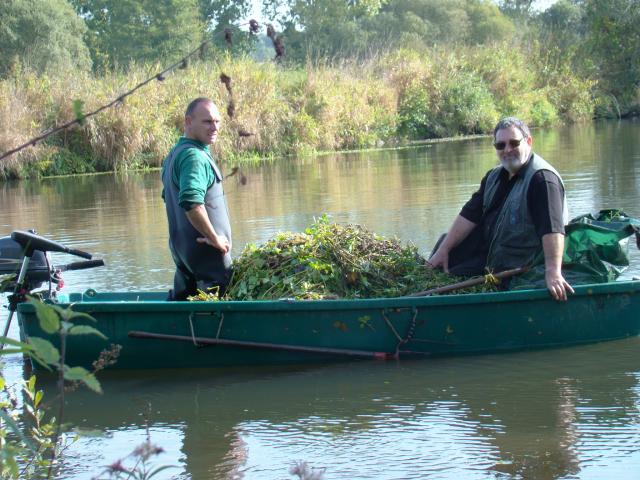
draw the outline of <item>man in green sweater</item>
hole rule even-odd
[[[228,209],[222,186],[222,175],[209,150],[209,145],[216,141],[222,118],[217,108],[211,100],[206,98],[197,98],[190,103],[185,112],[184,133],[163,162],[162,176],[163,188],[162,196],[165,202],[169,228],[169,245],[176,268],[174,286],[169,295],[169,300],[183,300],[201,290],[218,289],[219,295],[223,294],[231,276],[231,231]]]

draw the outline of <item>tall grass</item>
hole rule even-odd
[[[500,115],[518,115],[534,126],[591,118],[594,108],[594,82],[576,77],[566,67],[549,70],[542,59],[507,45],[459,49],[442,47],[420,52],[405,50],[392,52],[365,63],[319,64],[290,69],[245,58],[221,57],[216,63],[197,63],[166,78],[163,82],[153,82],[121,104],[10,158],[0,165],[0,177],[7,178],[157,167],[181,133],[184,108],[191,98],[209,96],[219,105],[226,122],[214,150],[220,159],[230,161],[292,153],[373,147],[389,142],[489,132]],[[99,76],[71,72],[39,77],[21,70],[0,82],[0,151],[7,150],[52,127],[74,118],[72,102],[81,98],[86,112],[103,105],[160,69],[158,65],[138,65],[124,73],[114,72]],[[219,79],[221,71],[232,77],[235,107],[233,119],[224,114],[230,97]]]

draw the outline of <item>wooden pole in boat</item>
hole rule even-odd
[[[529,270],[528,266],[503,271],[495,274],[488,274],[484,276],[476,277],[452,284],[439,287],[424,291],[414,293],[406,296],[411,297],[420,297],[449,292],[474,286],[485,283],[489,283],[494,280],[500,280],[514,276],[525,272]]]
[[[189,342],[204,345],[218,345],[236,347],[265,349],[317,354],[336,355],[383,360],[394,358],[394,355],[390,353],[347,349],[320,347],[316,347],[269,343],[246,341],[198,337],[174,335],[140,331],[129,331],[128,336],[132,338],[152,339]]]

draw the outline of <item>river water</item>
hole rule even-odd
[[[99,434],[82,437],[66,450],[60,478],[81,479],[96,477],[105,466],[119,459],[131,466],[130,452],[148,436],[165,451],[152,459],[153,466],[172,465],[154,478],[221,478],[276,479],[298,478],[289,471],[299,461],[326,479],[376,479],[435,478],[452,479],[538,478],[543,479],[640,478],[640,337],[621,341],[546,351],[460,358],[382,363],[360,362],[313,366],[167,371],[104,372],[101,378],[104,395],[80,391],[70,394],[64,420]],[[378,233],[415,243],[425,255],[496,160],[489,137],[391,151],[365,152],[292,159],[243,168],[245,186],[237,175],[226,182],[234,236],[233,254],[237,255],[248,242],[262,242],[280,230],[301,231],[316,217],[326,213],[335,221],[361,223]],[[105,259],[106,267],[65,274],[66,290],[166,290],[172,282],[173,267],[167,247],[167,229],[158,171],[25,181],[0,185],[0,237],[16,229],[34,228],[42,235]],[[640,122],[595,123],[534,132],[534,150],[555,165],[564,177],[571,216],[614,207],[640,218]],[[13,383],[22,377],[22,358],[6,357],[3,375]],[[630,249],[631,264],[623,278],[640,275],[640,251]],[[50,379],[44,378],[45,395],[54,395]],[[76,259],[57,255],[54,263],[68,263]],[[10,335],[18,336],[15,323]]]

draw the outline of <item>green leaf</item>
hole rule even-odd
[[[74,99],[73,102],[72,106],[75,117],[79,124],[81,125],[84,123],[85,115],[83,112],[84,101],[79,99]]]
[[[82,381],[87,374],[89,374],[89,371],[82,367],[76,366],[78,367],[69,367],[65,365],[64,376],[65,379],[71,381]]]
[[[10,274],[8,275],[0,275],[0,293],[7,292],[5,291],[10,291],[9,287],[12,282],[14,281],[17,276],[16,274]]]
[[[40,391],[37,391],[34,399],[34,405],[37,407],[40,403],[42,399],[43,395],[43,391],[42,390],[38,390]]]
[[[97,322],[91,315],[84,313],[80,312],[76,312],[72,310],[73,304],[66,308],[63,308],[55,305],[51,305],[52,309],[53,308],[59,313],[60,317],[66,321],[73,321],[78,318],[89,320],[93,322]]]
[[[60,320],[55,308],[31,297],[30,296],[29,302],[33,304],[36,310],[36,313],[40,323],[40,327],[47,333],[52,334],[57,332],[60,328]]]
[[[85,334],[95,335],[101,338],[106,340],[108,338],[104,334],[95,328],[91,326],[83,325],[76,325],[70,329],[68,333],[71,335],[87,335]]]
[[[29,352],[25,352],[22,348],[5,348],[1,350],[0,351],[0,355],[4,355],[22,353],[27,353]]]
[[[0,376],[0,390],[3,390],[5,387],[6,383],[3,377]]]
[[[4,410],[0,409],[0,417],[5,421],[7,426],[18,436],[27,448],[34,452],[36,451],[36,448],[29,438],[27,438],[22,431],[22,430],[9,414],[7,414]]]
[[[1,343],[5,345],[10,345],[18,347],[25,350],[30,350],[33,348],[29,345],[8,337],[1,337],[0,335],[0,343]]]
[[[95,323],[96,321],[97,320],[90,315],[86,313],[82,312],[76,312],[69,309],[68,311],[69,313],[68,320],[84,319],[89,320]]]
[[[64,374],[64,378],[69,381],[78,381],[82,382],[89,388],[94,391],[98,393],[102,393],[100,384],[95,376],[84,368],[82,367],[71,367],[65,366]]]
[[[30,337],[29,342],[32,346],[34,350],[34,354],[41,360],[45,363],[51,365],[57,365],[60,360],[60,354],[57,348],[54,346],[47,340],[37,337]]]
[[[88,374],[83,380],[87,387],[97,393],[102,393],[101,385],[97,379],[92,373],[88,373]]]

